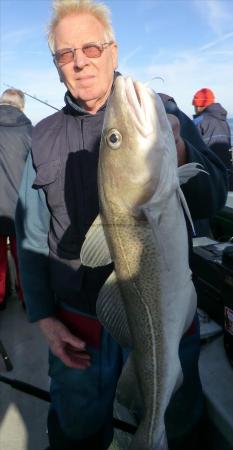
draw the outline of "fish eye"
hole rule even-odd
[[[112,130],[109,130],[106,136],[106,140],[108,145],[113,149],[118,149],[120,146],[122,142],[122,137],[118,130],[114,129],[110,129]]]

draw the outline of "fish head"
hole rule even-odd
[[[141,83],[119,75],[115,82],[114,89],[109,99],[106,109],[101,140],[98,173],[99,190],[102,194],[102,198],[108,199],[122,209],[135,215],[139,214],[140,205],[144,204],[152,198],[161,181],[161,175],[166,169],[167,165],[171,163],[177,167],[177,157],[175,143],[171,127],[162,102],[159,96],[153,91]]]

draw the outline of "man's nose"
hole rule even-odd
[[[76,49],[74,53],[74,66],[78,68],[82,68],[83,67],[88,63],[88,59],[83,52],[82,49]]]

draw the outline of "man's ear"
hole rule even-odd
[[[62,72],[60,67],[54,59],[53,61],[54,63],[59,75],[60,81],[62,84],[64,81],[64,80]]]
[[[118,66],[118,47],[116,43],[114,42],[111,46],[112,57],[113,65],[113,69],[116,70]]]

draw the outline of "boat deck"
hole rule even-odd
[[[13,371],[7,371],[2,357],[0,355],[0,375],[6,377],[19,380],[36,386],[43,389],[48,390],[49,382],[47,374],[47,345],[37,325],[28,323],[25,312],[18,300],[15,294],[7,299],[7,305],[6,309],[0,312],[0,339],[13,365]],[[19,391],[4,383],[0,383],[0,450],[45,450],[48,445],[48,440],[46,432],[46,422],[48,403]]]
[[[0,339],[13,365],[13,371],[7,371],[2,357],[0,355],[0,376],[22,381],[47,391],[49,386],[47,355],[47,345],[37,325],[28,323],[26,315],[15,294],[7,299],[7,308],[0,312]],[[233,396],[232,391],[233,371],[228,362],[223,348],[222,335],[212,342],[203,345],[200,360],[200,370],[204,392],[206,397],[208,414],[210,419],[209,442],[211,450],[233,450],[233,425],[232,412]],[[19,391],[4,383],[0,382],[0,450],[46,450],[48,446],[48,439],[46,431],[46,420],[49,403]],[[109,450],[126,450],[130,442],[130,435],[116,430],[115,439]],[[115,410],[115,416],[129,423],[129,418],[125,412]]]

